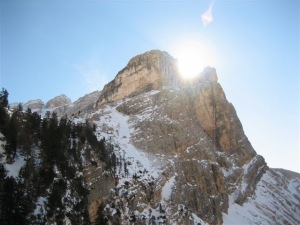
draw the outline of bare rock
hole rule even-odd
[[[56,112],[59,117],[63,116],[66,112],[67,110],[70,106],[72,102],[71,101],[67,96],[63,94],[63,95],[58,96],[48,101],[45,106],[46,110],[47,111]]]
[[[98,107],[104,103],[121,99],[134,93],[147,91],[161,87],[168,82],[172,82],[175,84],[179,76],[176,65],[176,60],[167,53],[157,50],[153,50],[140,55],[139,55],[131,59],[125,68],[120,71],[116,76],[114,80],[107,84],[104,88],[97,103]]]
[[[44,106],[44,102],[42,100],[38,99],[36,100],[31,100],[23,104],[23,109],[26,110],[28,109],[26,108],[30,108],[32,112],[36,112],[36,113],[40,114]]]
[[[47,108],[53,108],[60,107],[68,105],[72,104],[71,103],[71,101],[67,96],[63,94],[64,95],[60,95],[48,101],[45,106]]]
[[[95,91],[84,96],[75,101],[68,109],[66,113],[70,116],[75,115],[80,115],[81,113],[85,113],[89,112],[93,110],[95,106],[95,102],[97,101],[99,97],[101,92],[99,91]]]

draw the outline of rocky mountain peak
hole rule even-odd
[[[39,99],[35,100],[31,100],[23,104],[23,107],[25,111],[28,108],[30,108],[32,111],[33,112],[41,113],[41,111],[44,105],[44,102],[42,100]]]
[[[108,107],[112,110],[107,118],[127,116],[132,131],[124,136],[130,135],[130,142],[138,149],[161,161],[170,160],[171,164],[165,163],[163,180],[161,186],[170,179],[174,182],[176,186],[172,204],[182,204],[187,206],[211,224],[222,224],[222,213],[226,213],[230,203],[228,197],[229,195],[233,204],[243,205],[249,197],[253,196],[257,185],[268,168],[262,156],[257,155],[245,134],[241,123],[232,104],[228,100],[218,80],[216,69],[208,66],[196,77],[192,79],[183,79],[179,73],[176,60],[166,52],[154,50],[137,56],[131,59],[125,68],[120,71],[113,80],[104,87],[96,104],[100,119],[107,113]],[[118,126],[108,128],[106,120],[103,124],[99,123],[99,130],[104,131],[108,130],[118,136]],[[153,201],[159,202],[162,196],[153,196]],[[189,198],[191,194],[198,197],[194,199]],[[98,115],[94,114],[93,120],[97,119]],[[90,210],[91,216],[94,210]]]
[[[176,84],[179,77],[176,60],[166,52],[161,51],[157,50],[152,50],[140,55],[136,56],[130,60],[126,66],[116,75],[115,79],[110,82],[105,86],[99,99],[97,102],[97,106],[99,106],[106,102],[118,100],[135,93],[139,93],[159,88],[165,85],[170,84]]]
[[[96,104],[97,108],[98,107],[106,102],[116,101],[128,96],[144,92],[155,89],[159,89],[166,86],[177,88],[185,88],[190,87],[202,82],[212,81],[217,82],[218,80],[215,68],[207,67],[195,78],[185,80],[180,74],[178,69],[177,60],[167,53],[168,52],[157,50],[152,50],[133,57],[123,69],[119,71],[115,78],[105,86]]]
[[[217,73],[215,68],[207,66],[208,67],[205,67],[201,74],[199,75],[201,76],[199,76],[202,81],[207,81],[218,82],[218,78]]]
[[[170,54],[164,51],[156,50],[151,50],[141,54],[140,54],[134,57],[128,62],[127,67],[137,66],[140,65],[145,64],[143,65],[152,64],[148,66],[150,66],[156,64],[157,67],[161,67],[160,66],[159,64],[163,61],[173,61],[174,59]]]
[[[71,99],[66,96],[67,95],[61,94],[63,95],[60,95],[56,97],[55,97],[47,102],[45,106],[47,108],[54,108],[63,106],[68,105],[72,104],[71,103]]]

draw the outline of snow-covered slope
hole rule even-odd
[[[90,117],[99,117],[99,120],[95,120],[94,123],[98,126],[97,130],[99,134],[98,139],[104,138],[114,145],[118,145],[122,151],[116,151],[119,157],[125,158],[125,161],[130,161],[132,164],[127,167],[128,171],[128,176],[133,176],[139,170],[147,170],[150,175],[156,178],[158,175],[159,171],[151,161],[146,154],[138,150],[131,142],[131,134],[134,132],[130,126],[129,121],[129,116],[123,114],[118,111],[117,110],[118,105],[112,106],[109,105],[101,109],[90,115]]]
[[[269,169],[263,176],[257,185],[256,190],[253,196],[248,198],[246,202],[242,206],[232,201],[232,195],[229,201],[230,201],[229,209],[227,214],[223,213],[224,225],[256,224],[261,224],[265,225],[274,224],[299,224],[300,218],[300,175],[293,172],[280,169]]]

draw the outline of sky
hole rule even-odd
[[[58,95],[65,94],[74,101],[85,94],[102,89],[128,62],[134,56],[153,49],[165,50],[178,59],[185,54],[191,53],[190,61],[195,64],[212,66],[216,68],[219,80],[226,94],[227,99],[233,104],[242,123],[246,134],[256,151],[264,157],[270,167],[287,169],[300,172],[299,119],[299,94],[299,62],[300,4],[298,0],[216,0],[212,1],[156,0],[124,0],[111,1],[99,0],[43,0],[0,0],[0,86],[8,89],[10,102],[24,102],[35,99],[41,99],[45,102]],[[195,49],[196,51],[182,52],[186,49]]]

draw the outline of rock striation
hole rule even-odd
[[[176,85],[180,77],[176,65],[176,60],[166,52],[164,52],[157,50],[153,50],[137,56],[131,59],[128,63],[126,67],[119,72],[116,76],[114,80],[105,85],[103,90],[96,104],[99,108],[103,103],[122,99],[135,93],[139,93],[148,91],[153,89],[157,89],[167,84],[171,84]]]
[[[206,67],[199,77],[189,80],[184,80],[178,71],[177,60],[172,57],[168,53],[157,50],[152,50],[131,59],[128,63],[125,68],[120,71],[112,81],[105,85],[96,105],[100,106],[106,102],[109,102],[119,100],[125,97],[154,89],[158,89],[167,86],[175,88],[183,88],[192,86],[196,83],[203,81],[217,81],[217,76],[215,68]]]

